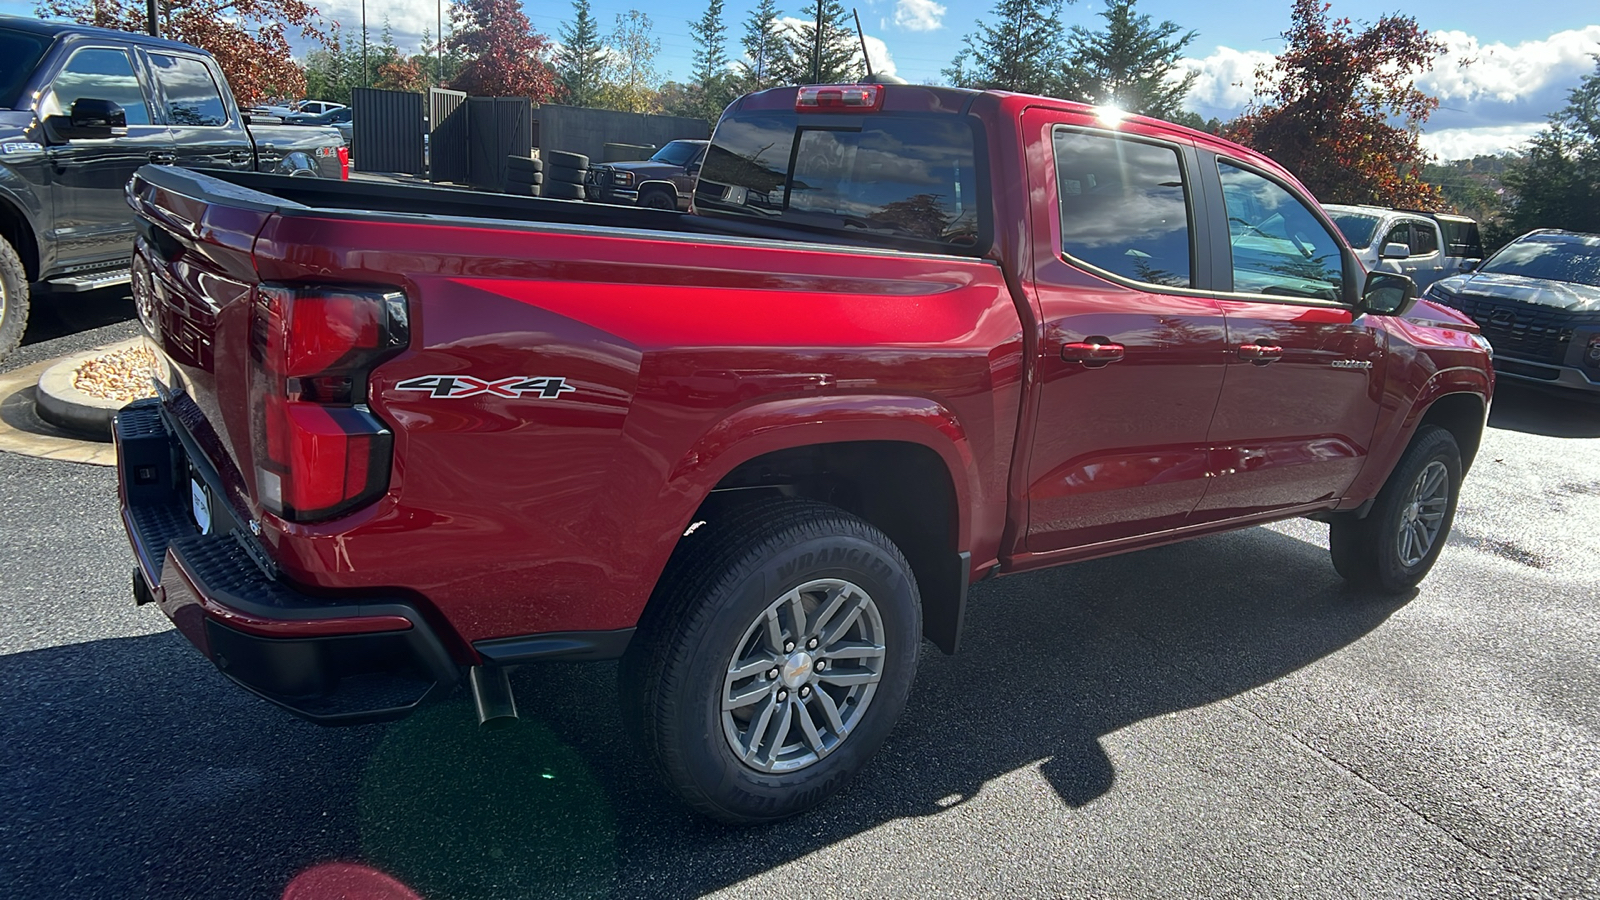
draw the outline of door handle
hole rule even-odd
[[[1283,357],[1282,347],[1274,345],[1252,344],[1242,344],[1238,351],[1240,358],[1250,360],[1254,365],[1265,366]]]
[[[1087,341],[1065,343],[1060,350],[1063,361],[1080,363],[1089,368],[1098,368],[1120,360],[1124,357],[1125,349],[1123,345],[1104,339],[1091,339]]]
[[[177,158],[175,152],[159,151],[153,151],[148,154],[148,159],[152,164],[161,165],[170,165],[175,163]]]
[[[249,162],[251,158],[250,150],[236,149],[229,153],[229,160],[237,163],[242,162]]]

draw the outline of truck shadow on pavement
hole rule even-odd
[[[1567,438],[1587,438],[1600,437],[1600,395],[1589,395],[1574,391],[1543,390],[1503,380],[1497,383],[1488,423],[1491,427],[1531,434]]]
[[[1069,810],[1091,804],[1116,786],[1117,774],[1100,738],[1145,719],[1225,700],[1306,666],[1371,632],[1406,601],[1348,593],[1320,547],[1259,528],[1136,554],[989,582],[973,589],[963,652],[951,659],[926,646],[908,710],[887,744],[856,782],[817,811],[770,827],[723,827],[689,814],[653,785],[643,760],[622,736],[615,694],[615,666],[546,664],[524,668],[513,679],[524,718],[510,729],[480,732],[462,693],[393,725],[327,730],[303,724],[232,687],[172,632],[0,656],[4,765],[0,765],[0,868],[13,874],[16,897],[95,896],[278,897],[295,874],[329,860],[356,861],[398,879],[423,898],[536,896],[691,897],[722,888],[898,819],[952,814],[996,779],[1032,766]]]

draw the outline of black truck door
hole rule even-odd
[[[201,58],[175,53],[148,51],[148,57],[162,96],[162,108],[172,133],[178,165],[190,168],[217,168],[249,171],[254,168],[252,143],[238,112],[231,103],[227,102],[210,69]]]
[[[140,165],[171,162],[174,144],[166,126],[153,123],[153,106],[127,49],[92,45],[74,48],[39,99],[38,117],[69,116],[74,103],[83,98],[107,100],[120,105],[126,117],[126,134],[100,138],[51,139],[46,155],[54,215],[50,232],[56,246],[55,273],[89,270],[108,264],[126,265],[133,243],[134,223],[122,189]]]

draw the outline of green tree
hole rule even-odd
[[[728,67],[727,28],[723,18],[725,0],[710,0],[705,13],[697,20],[689,22],[691,35],[695,43],[689,95],[689,114],[714,123],[734,96],[734,79]]]
[[[1097,104],[1110,105],[1131,113],[1169,120],[1181,111],[1182,103],[1199,73],[1191,72],[1178,77],[1183,50],[1196,38],[1195,30],[1184,32],[1171,20],[1152,25],[1151,16],[1134,14],[1135,0],[1108,0],[1106,9],[1099,14],[1106,22],[1105,29],[1093,32],[1081,26],[1074,26],[1068,39],[1068,68],[1065,75],[1066,96]]]
[[[1567,105],[1548,117],[1549,125],[1531,140],[1525,160],[1509,167],[1503,180],[1518,195],[1507,219],[1513,235],[1537,228],[1559,228],[1588,232],[1600,232],[1600,55],[1596,55],[1596,69],[1569,92]]]
[[[773,0],[760,0],[745,22],[741,44],[744,50],[744,59],[737,61],[739,89],[744,92],[760,90],[780,83],[774,74],[774,67],[785,52],[782,29],[779,19],[780,12]]]
[[[1292,171],[1321,201],[1431,209],[1442,203],[1438,190],[1421,179],[1420,170],[1429,158],[1418,142],[1421,127],[1438,103],[1415,86],[1415,77],[1429,70],[1445,46],[1405,16],[1388,15],[1358,32],[1348,18],[1331,20],[1324,0],[1295,0],[1285,51],[1272,64],[1257,70],[1258,81],[1267,85],[1243,115],[1224,128],[1224,136],[1261,151]]]
[[[964,48],[943,73],[953,86],[983,89],[994,89],[1044,95],[1059,95],[1064,87],[1063,74],[1067,68],[1067,51],[1061,19],[1063,0],[998,0],[990,14],[995,24],[989,25],[980,20],[976,22],[977,30],[963,37]]]
[[[604,107],[622,111],[641,113],[654,113],[660,110],[658,93],[661,81],[654,64],[662,43],[653,35],[653,23],[648,15],[638,10],[616,15],[615,29],[608,37],[606,43],[612,57],[608,78],[601,95]]]
[[[599,105],[607,73],[607,61],[597,24],[592,16],[590,0],[573,0],[574,15],[571,23],[561,23],[559,34],[562,47],[557,60],[557,67],[565,94],[564,102],[577,106],[590,107]]]
[[[865,75],[865,67],[856,33],[848,21],[846,10],[838,0],[813,0],[799,12],[799,23],[790,25],[782,34],[784,50],[774,62],[774,75],[779,83],[802,84],[825,84],[855,81]],[[820,42],[817,24],[819,17],[822,24]]]

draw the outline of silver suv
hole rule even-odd
[[[1344,235],[1368,271],[1387,271],[1412,277],[1420,290],[1441,279],[1472,270],[1484,255],[1478,224],[1471,219],[1459,216],[1366,206],[1323,204],[1325,210]]]

